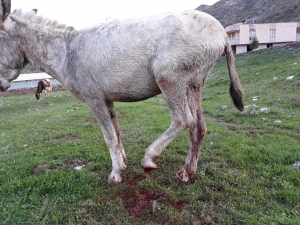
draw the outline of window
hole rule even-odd
[[[256,31],[254,30],[250,30],[250,37],[255,37],[256,35]]]
[[[275,37],[276,35],[276,29],[270,29],[270,36]]]
[[[251,29],[249,33],[249,39],[252,40],[255,36],[256,38],[256,31],[253,29]]]
[[[229,37],[230,37],[230,39],[234,40],[235,39],[239,39],[239,32],[234,32],[232,33],[231,33]]]

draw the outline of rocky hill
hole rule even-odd
[[[210,6],[205,5],[201,5],[195,10],[203,11],[208,13],[216,18],[221,22],[223,26],[227,26],[238,22],[246,20],[246,23],[257,23],[280,22],[300,22],[300,0],[236,0],[221,0]]]

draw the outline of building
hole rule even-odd
[[[225,28],[231,43],[234,53],[237,54],[246,52],[250,50],[249,46],[254,37],[258,37],[259,45],[258,49],[268,48],[271,47],[280,46],[298,41],[300,41],[300,22],[292,22],[276,23],[254,24],[256,23],[250,24],[245,24],[245,21],[240,23],[231,25]]]
[[[11,85],[9,89],[7,90],[14,90],[26,88],[36,88],[38,84],[39,81],[43,79],[49,79],[52,83],[53,86],[61,85],[60,84],[57,80],[53,78],[49,75],[45,73],[32,73],[30,74],[22,74],[16,79],[11,82]]]

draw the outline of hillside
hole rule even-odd
[[[227,26],[238,22],[246,20],[247,23],[253,23],[253,21],[256,23],[279,22],[300,22],[300,0],[287,0],[283,1],[279,0],[221,0],[210,6],[205,5],[201,5],[195,10],[203,11],[210,14],[216,18],[221,22],[223,26]]]

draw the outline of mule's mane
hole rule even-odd
[[[52,28],[58,31],[71,31],[75,29],[73,27],[58,23],[57,21],[48,19],[41,16],[37,16],[35,10],[33,10],[29,12],[22,12],[22,10],[21,9],[17,9],[12,13],[10,15],[11,18],[16,21],[24,25],[28,25],[30,21],[30,23],[31,25],[47,27]]]

